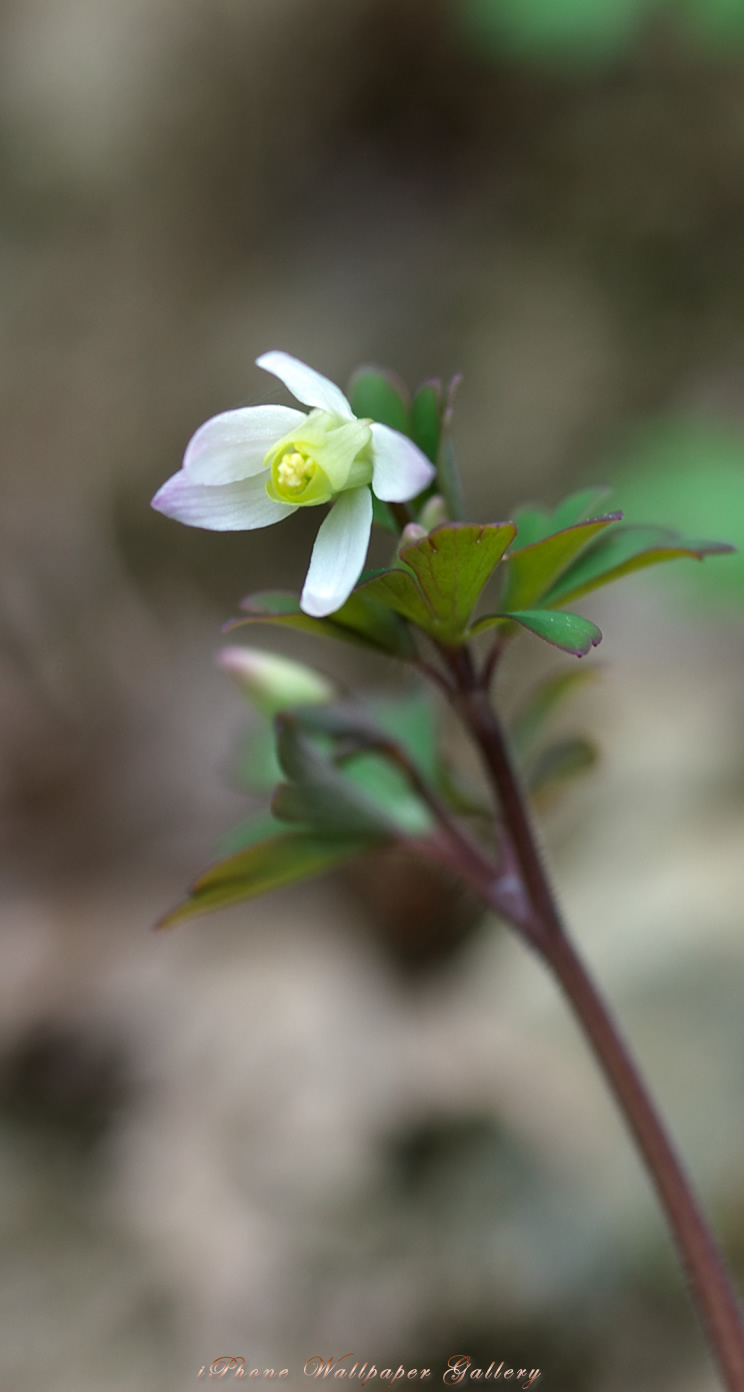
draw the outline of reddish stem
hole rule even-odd
[[[447,656],[458,690],[453,700],[482,755],[501,813],[530,914],[527,920],[512,916],[511,921],[550,967],[576,1015],[639,1148],[669,1222],[698,1309],[728,1391],[744,1392],[744,1329],[731,1278],[693,1190],[634,1061],[612,1015],[567,934],[540,855],[523,792],[502,728],[492,709],[482,682],[476,677],[469,653],[464,649]],[[503,915],[503,894],[498,903],[493,896],[490,905]]]

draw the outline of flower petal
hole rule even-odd
[[[421,493],[432,481],[436,472],[433,465],[413,442],[399,432],[379,423],[373,423],[371,427],[373,459],[373,491],[380,500],[393,502],[408,501]]]
[[[187,447],[182,466],[193,482],[209,486],[222,485],[251,477],[262,469],[267,452],[278,439],[304,424],[307,418],[304,413],[292,408],[273,405],[260,405],[225,412],[210,418],[194,434]]]
[[[337,610],[348,598],[364,566],[372,523],[372,497],[367,486],[341,493],[321,525],[315,543],[300,603],[304,612],[315,617],[323,617]]]
[[[354,419],[350,404],[339,388],[328,379],[297,359],[281,351],[269,351],[256,360],[257,365],[277,376],[297,399],[305,404],[348,419]]]
[[[260,475],[242,481],[214,486],[207,486],[192,481],[191,477],[182,469],[163,485],[152,501],[153,508],[187,525],[218,531],[251,530],[271,525],[296,511],[296,507],[273,501],[266,493],[264,476]]]

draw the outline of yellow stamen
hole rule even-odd
[[[281,487],[293,490],[298,490],[302,488],[309,482],[316,470],[315,462],[295,451],[286,453],[278,464],[276,473],[277,483]]]

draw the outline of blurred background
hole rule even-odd
[[[234,771],[239,743],[257,722],[213,663],[222,624],[249,590],[301,582],[315,528],[302,513],[269,532],[227,536],[185,529],[150,511],[149,500],[207,415],[283,395],[252,363],[260,351],[282,347],[343,383],[360,362],[382,362],[410,381],[463,372],[455,435],[472,516],[503,519],[518,500],[556,501],[573,486],[608,481],[630,516],[744,543],[744,0],[15,0],[0,4],[0,820],[5,851],[0,878],[0,1381],[13,1392],[181,1392],[219,1354],[292,1371],[287,1386],[305,1386],[304,1360],[353,1350],[364,1360],[442,1370],[451,1354],[539,1369],[550,1392],[711,1392],[716,1383],[646,1179],[563,1004],[535,961],[455,893],[390,857],[155,938],[149,930],[247,808]],[[604,759],[542,822],[567,914],[629,1032],[740,1275],[744,1278],[744,952],[740,927],[744,880],[744,562],[733,559],[643,573],[581,607],[605,628],[598,679],[565,718],[597,739]],[[329,673],[391,691],[401,679],[392,665],[267,634],[256,641],[324,663]],[[529,643],[503,682],[507,707],[543,657]]]

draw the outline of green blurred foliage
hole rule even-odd
[[[459,23],[475,47],[484,45],[495,53],[499,51],[526,60],[538,58],[591,65],[602,64],[627,48],[634,39],[647,6],[646,0],[463,0],[458,0],[454,8]]]
[[[718,537],[735,545],[739,552],[724,557],[715,565],[660,567],[658,577],[644,576],[644,583],[664,584],[688,604],[718,606],[739,612],[744,598],[744,435],[719,424],[673,417],[655,423],[632,434],[615,457],[611,471],[616,485],[612,501],[623,509],[627,523],[644,523],[650,518],[663,518],[665,523],[689,535]]]
[[[731,43],[741,43],[744,38],[744,0],[680,0],[683,26],[686,31],[693,39],[697,38],[708,44],[727,46]]]
[[[599,67],[625,55],[647,26],[669,18],[690,42],[711,47],[744,39],[744,0],[678,0],[677,4],[663,4],[656,0],[458,0],[452,5],[456,22],[473,48],[500,53],[528,62],[545,61],[570,66]]]

